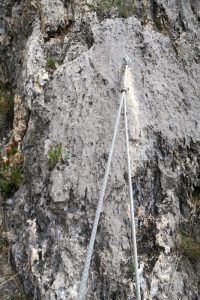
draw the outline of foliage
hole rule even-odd
[[[22,181],[22,167],[20,166],[8,166],[4,168],[3,173],[1,171],[0,178],[0,189],[3,195],[7,197],[14,193],[20,186]]]
[[[200,211],[200,189],[199,187],[195,187],[193,192],[190,207],[191,205],[191,217],[193,218],[199,215]]]
[[[21,293],[18,299],[15,300],[31,300],[32,298],[33,297],[29,295],[24,293],[25,292],[21,289],[20,293],[21,291]]]
[[[4,155],[3,157],[3,153],[1,153],[0,158],[0,190],[2,194],[4,197],[8,197],[14,193],[20,186],[22,181],[22,167],[23,157],[21,153],[18,149],[16,143],[14,143],[7,147],[6,147]]]
[[[179,251],[190,259],[194,261],[200,261],[200,217],[199,219],[200,211],[200,187],[198,186],[194,186],[194,188],[191,199],[188,203],[189,203],[190,207],[190,212],[188,216],[188,219],[183,221],[179,224],[177,239],[177,247]]]
[[[200,242],[197,241],[193,238],[188,236],[182,235],[181,234],[181,239],[178,245],[178,248],[182,253],[184,255],[191,259],[191,260],[200,261]]]
[[[135,266],[133,262],[131,262],[129,266],[128,271],[129,276],[131,276],[132,277],[135,272]]]
[[[55,59],[51,56],[50,55],[47,59],[47,67],[48,69],[52,69],[52,70],[56,69],[56,63]]]
[[[10,259],[10,247],[9,240],[1,234],[3,233],[1,231],[0,234],[0,262],[3,269],[1,269],[0,276],[0,294],[1,299],[5,299],[1,297],[2,296],[3,296],[6,291],[8,294],[9,299],[20,300],[31,300],[32,298],[25,294],[24,290],[19,277],[17,273],[13,273],[12,271],[12,267]],[[11,288],[9,288],[10,283],[11,284]]]
[[[198,239],[198,237],[194,231],[196,225],[191,223],[193,222],[189,221],[188,222],[184,222],[179,225],[179,238],[177,243],[177,247],[179,251],[190,259],[196,261],[200,261],[200,242]],[[198,223],[197,226],[199,227]]]
[[[98,16],[102,17],[105,16],[109,16],[111,13],[116,14],[120,17],[125,18],[129,17],[133,12],[134,6],[134,1],[120,0],[97,0],[93,5],[92,3],[91,8],[95,11],[96,11]]]
[[[49,161],[48,160],[49,164],[50,169],[53,169],[56,165],[61,159],[62,153],[62,144],[60,144],[56,146],[51,146],[51,147],[48,153]]]

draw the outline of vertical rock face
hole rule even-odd
[[[12,253],[14,262],[23,282],[25,289],[33,299],[76,299],[87,246],[92,228],[100,188],[108,155],[120,94],[120,87],[124,57],[128,56],[133,60],[128,75],[128,112],[133,186],[136,209],[137,235],[142,297],[146,299],[199,299],[199,247],[200,149],[200,88],[199,74],[200,70],[200,1],[135,1],[132,15],[124,20],[116,9],[106,18],[95,14],[94,7],[83,1],[12,1],[4,1],[1,5],[4,10],[9,9],[9,14],[3,13],[5,40],[9,40],[8,74],[14,83],[14,92],[21,96],[30,113],[26,132],[23,138],[22,147],[25,158],[23,184],[6,206],[8,231],[12,233]],[[96,241],[88,285],[88,299],[134,299],[135,289],[132,274],[134,267],[132,263],[130,213],[128,198],[124,127],[122,116],[110,175]],[[182,229],[185,238],[189,239],[189,244],[195,243],[197,256],[189,255],[194,249],[184,250]],[[62,144],[62,155],[54,151]]]

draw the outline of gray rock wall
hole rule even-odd
[[[16,91],[21,95],[30,113],[26,134],[21,145],[26,159],[24,167],[24,182],[13,198],[7,201],[8,228],[13,234],[12,255],[27,292],[35,299],[76,299],[87,246],[91,231],[98,199],[98,195],[107,161],[120,94],[120,84],[123,68],[123,58],[128,55],[132,60],[128,75],[128,109],[131,161],[136,210],[136,220],[142,299],[199,299],[199,263],[188,258],[176,247],[179,224],[190,220],[192,214],[194,227],[198,224],[198,210],[194,214],[191,202],[193,190],[198,190],[200,183],[199,156],[200,152],[199,91],[200,52],[199,48],[200,6],[198,1],[135,1],[135,13],[129,18],[112,17],[101,20],[84,1],[53,1],[43,0],[39,3],[32,0],[33,19],[32,30],[16,42],[17,53],[22,59],[21,71],[15,64],[15,74],[19,74]],[[97,237],[88,286],[88,299],[134,299],[135,292],[134,281],[132,277],[130,215],[128,196],[124,127],[122,116],[100,223]],[[53,169],[49,169],[48,152],[52,146],[62,144],[62,159]],[[49,56],[55,58],[56,70],[48,67]],[[19,10],[26,3],[22,1],[19,5]],[[22,15],[26,21],[27,13],[23,11]],[[21,41],[25,47],[20,49]],[[11,44],[12,54],[15,47]]]

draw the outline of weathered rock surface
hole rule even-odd
[[[76,299],[87,246],[91,231],[100,188],[108,155],[120,94],[120,84],[123,68],[123,58],[128,55],[133,61],[128,74],[128,111],[133,182],[136,210],[138,247],[142,297],[146,299],[198,299],[200,295],[199,288],[199,262],[193,261],[179,251],[176,246],[179,223],[189,221],[192,215],[194,228],[198,232],[198,213],[193,211],[192,193],[200,188],[200,102],[200,41],[200,5],[198,1],[135,1],[135,14],[127,19],[119,17],[99,20],[96,13],[92,12],[85,1],[52,1],[42,0],[39,5],[35,0],[28,6],[28,1],[19,1],[17,10],[15,2],[3,0],[13,8],[9,21],[18,20],[22,14],[22,23],[18,28],[12,27],[14,32],[9,50],[11,54],[9,74],[13,71],[16,88],[30,112],[27,130],[21,144],[26,159],[24,167],[24,183],[11,200],[7,201],[7,229],[13,232],[12,253],[16,267],[23,280],[25,290],[35,299]],[[134,299],[135,290],[132,278],[130,216],[127,185],[127,172],[125,150],[124,125],[122,120],[118,136],[94,253],[88,287],[88,299]],[[48,152],[51,146],[62,143],[63,159],[51,171],[48,161]],[[48,56],[53,56],[58,65],[55,71],[47,67]],[[33,10],[31,27],[21,28]],[[21,66],[16,65],[15,48],[21,61]],[[30,11],[22,11],[23,7],[29,7]],[[18,32],[22,32],[17,42],[16,37]]]

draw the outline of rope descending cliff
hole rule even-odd
[[[100,192],[99,200],[97,208],[94,222],[91,236],[87,251],[84,268],[81,281],[79,295],[79,300],[84,300],[86,293],[86,288],[92,256],[94,249],[94,245],[96,237],[98,224],[102,210],[104,197],[108,179],[115,143],[119,124],[122,107],[124,105],[125,130],[126,136],[126,144],[127,156],[128,170],[129,192],[131,217],[132,225],[132,238],[134,258],[135,273],[136,283],[136,288],[137,300],[141,299],[140,291],[140,287],[138,265],[137,248],[136,237],[135,220],[134,211],[134,207],[132,187],[130,158],[129,149],[128,122],[127,117],[126,99],[127,85],[127,70],[129,61],[127,57],[125,60],[126,61],[124,78],[122,84],[121,95],[121,99],[119,107],[115,124],[113,137],[108,159],[105,172],[103,183]]]

